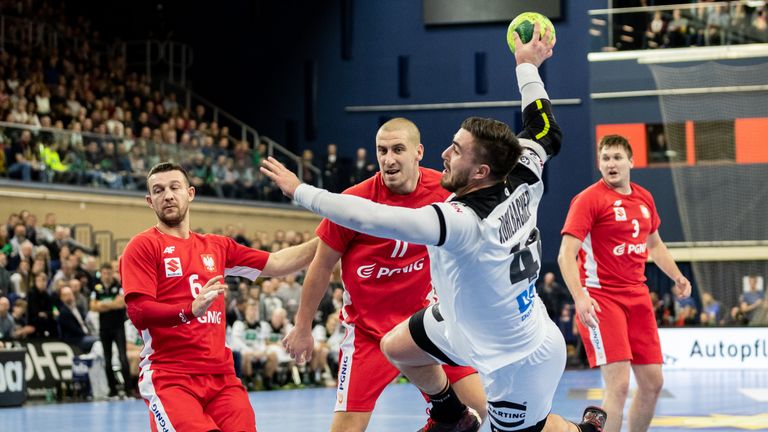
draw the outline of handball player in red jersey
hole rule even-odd
[[[230,238],[217,235],[203,235],[190,231],[189,204],[195,197],[195,188],[190,186],[187,174],[179,164],[161,163],[152,168],[147,178],[147,203],[156,213],[158,224],[134,237],[127,246],[120,262],[128,316],[141,334],[145,345],[141,353],[139,389],[150,411],[151,431],[256,431],[255,417],[246,390],[235,374],[231,349],[225,345],[226,322],[224,293],[228,288],[222,279],[226,276],[238,276],[253,280],[260,276],[277,276],[291,273],[307,266],[314,255],[317,244],[315,240],[271,254],[240,245]]]
[[[307,360],[311,356],[314,344],[311,332],[315,312],[327,288],[334,267],[340,259],[345,290],[340,319],[345,329],[345,336],[340,349],[337,395],[331,431],[365,431],[376,402],[386,386],[398,376],[399,372],[384,356],[380,349],[381,338],[397,324],[430,304],[432,297],[429,257],[425,246],[376,237],[350,230],[325,219],[315,231],[321,240],[315,258],[309,266],[296,319],[296,325],[284,340],[288,352],[297,358]],[[396,117],[382,125],[376,136],[377,157],[380,169],[376,175],[348,189],[343,193],[367,198],[379,203],[402,207],[417,208],[444,200],[451,194],[440,186],[440,172],[418,166],[424,155],[419,130],[412,121]],[[473,368],[446,365],[445,370],[459,398],[485,418],[486,400],[479,377]]]
[[[682,274],[659,234],[660,219],[651,194],[645,189],[630,181],[630,172],[633,165],[632,148],[623,136],[609,135],[602,138],[599,145],[599,168],[602,178],[574,197],[562,231],[563,237],[558,260],[563,277],[574,299],[579,329],[591,367],[600,367],[605,383],[604,408],[607,413],[606,432],[618,432],[621,428],[623,410],[629,388],[630,368],[639,386],[628,414],[629,432],[647,431],[663,384],[662,369],[662,355],[654,311],[644,273],[646,260],[649,255],[661,270],[675,282],[673,292],[679,297],[689,297],[691,284]]]

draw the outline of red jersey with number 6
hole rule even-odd
[[[561,233],[571,235],[583,241],[578,256],[578,260],[582,286],[620,292],[627,287],[635,287],[643,285],[646,279],[644,274],[645,264],[648,255],[646,242],[648,235],[658,231],[660,221],[653,198],[647,190],[634,183],[630,183],[632,192],[628,195],[622,195],[610,187],[601,179],[574,197],[571,203],[570,209]]]
[[[120,262],[120,272],[126,297],[136,294],[147,295],[162,303],[171,304],[189,304],[199,293],[200,289],[212,278],[218,275],[245,277],[252,280],[260,275],[269,257],[269,253],[240,245],[230,238],[216,235],[203,235],[191,232],[189,238],[184,239],[162,233],[153,227],[135,236],[126,247]],[[205,315],[175,327],[139,329],[144,341],[140,367],[186,374],[234,374],[231,350],[226,345],[225,299],[221,295],[212,304]]]
[[[324,218],[316,232],[321,240],[341,254],[342,279],[345,287],[344,304],[342,311],[342,320],[355,325],[358,330],[378,339],[403,320],[429,304],[431,285],[429,258],[425,246],[370,236],[342,227]],[[366,198],[378,203],[402,207],[417,208],[444,200],[451,194],[440,186],[440,172],[420,167],[420,179],[414,192],[403,195],[394,193],[384,184],[380,173],[348,189],[344,193]]]

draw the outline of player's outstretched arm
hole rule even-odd
[[[547,35],[539,39],[540,27],[537,22],[534,31],[534,35],[529,43],[523,44],[518,35],[514,33],[516,47],[515,54],[517,64],[516,73],[518,84],[521,94],[523,113],[523,131],[517,136],[535,141],[543,147],[547,158],[556,155],[559,151],[562,137],[562,133],[554,118],[550,101],[542,80],[539,74],[538,69],[543,62],[553,54],[554,40],[550,43]]]
[[[289,355],[300,363],[311,360],[312,353],[314,348],[314,339],[312,335],[312,328],[315,315],[318,307],[328,287],[334,267],[341,257],[341,254],[320,239],[314,259],[309,266],[302,288],[299,306],[295,319],[295,326],[283,340],[283,344]]]
[[[440,241],[440,222],[436,210],[429,206],[416,209],[390,206],[379,204],[363,198],[346,194],[337,194],[302,183],[276,159],[270,157],[262,162],[261,172],[271,179],[287,196],[294,199],[299,205],[336,223],[353,230],[378,237],[401,240],[416,244],[427,245],[437,245]]]
[[[304,243],[286,248],[274,253],[271,253],[262,273],[263,276],[282,276],[293,273],[299,270],[306,268],[312,260],[316,251],[320,239],[316,238]]]

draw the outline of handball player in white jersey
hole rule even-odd
[[[579,426],[550,413],[553,396],[566,362],[564,338],[549,317],[534,288],[540,266],[540,241],[536,223],[538,206],[543,192],[542,173],[545,162],[559,151],[561,134],[551,111],[551,105],[537,69],[552,53],[553,45],[536,25],[532,40],[525,45],[516,37],[517,78],[522,97],[524,130],[517,138],[507,125],[497,120],[472,117],[466,119],[443,154],[444,168],[440,184],[454,194],[447,201],[415,209],[386,206],[357,197],[335,194],[300,183],[296,176],[272,158],[263,163],[262,171],[301,205],[340,225],[372,235],[427,245],[433,283],[440,302],[421,311],[394,328],[382,341],[382,352],[417,386],[432,400],[431,421],[422,431],[478,431],[477,415],[461,403],[453,391],[439,363],[473,366],[479,372],[488,398],[488,414],[492,431],[600,431],[606,416],[600,408],[588,407]]]

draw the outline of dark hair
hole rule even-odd
[[[598,152],[600,152],[605,148],[616,146],[621,147],[627,154],[628,158],[632,158],[633,154],[631,146],[626,138],[620,135],[614,135],[607,135],[602,137],[599,143],[598,148]]]
[[[102,263],[100,267],[100,270],[105,270],[105,269],[109,270],[113,270],[111,263],[107,262],[103,263]]]
[[[167,172],[172,171],[180,171],[183,175],[186,185],[190,187],[190,182],[188,174],[186,170],[179,164],[172,162],[161,162],[152,167],[147,176],[146,180],[147,186],[148,191],[149,189],[149,178],[153,175],[157,173]]]
[[[475,161],[489,166],[492,179],[501,180],[508,175],[517,162],[522,152],[522,148],[517,138],[508,125],[500,121],[489,118],[469,117],[463,121],[461,127],[471,133],[475,141]]]

